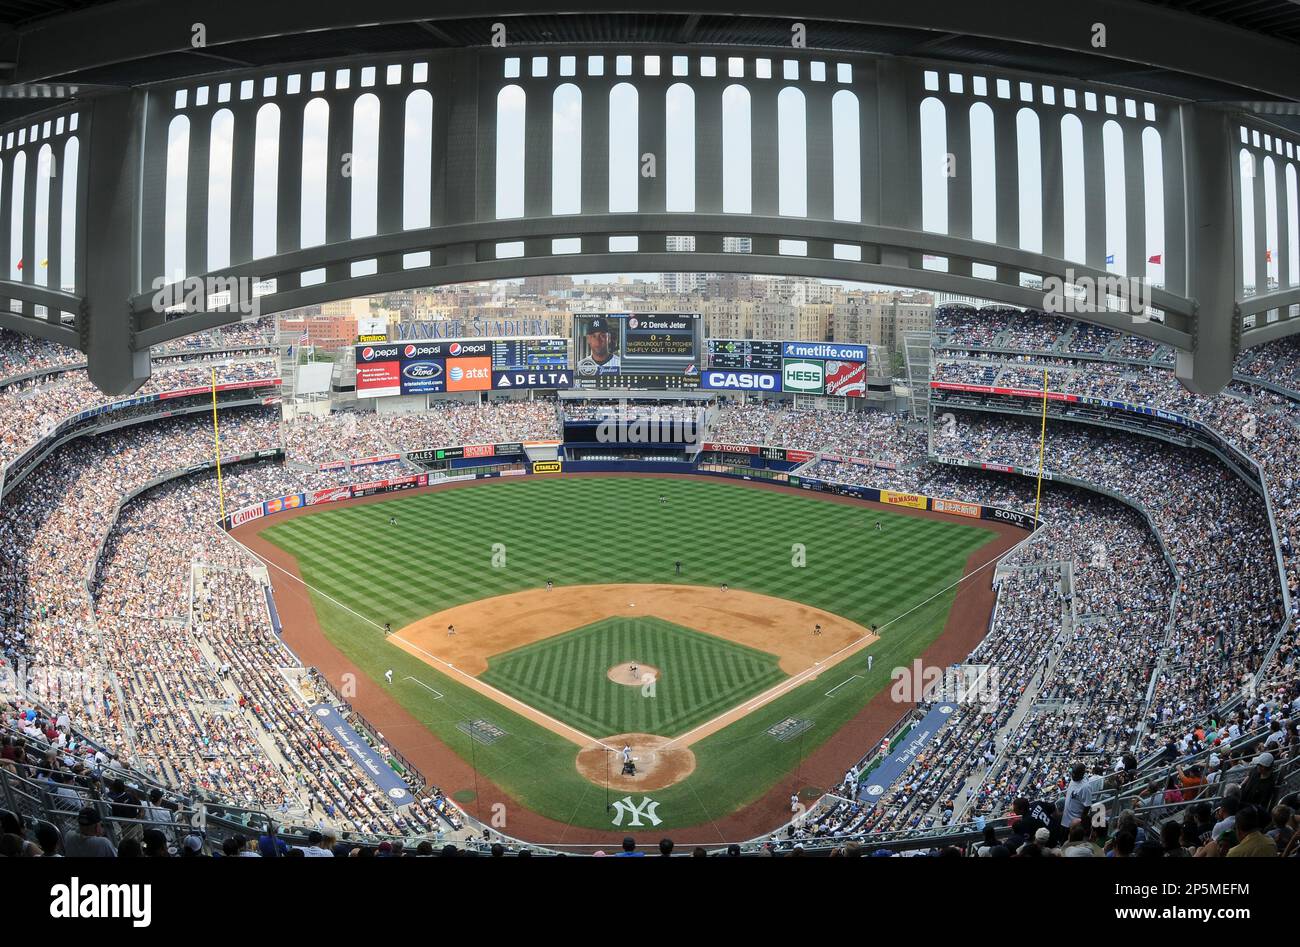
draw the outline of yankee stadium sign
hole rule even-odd
[[[470,338],[502,338],[546,335],[550,326],[545,320],[520,318],[497,320],[423,320],[396,323],[398,341]]]

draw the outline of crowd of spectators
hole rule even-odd
[[[441,401],[420,412],[384,414],[345,411],[322,416],[300,413],[295,420],[285,422],[283,435],[287,455],[292,462],[316,466],[327,463],[438,447],[560,439],[556,402],[550,400],[481,402]]]
[[[725,405],[721,407],[704,438],[706,442],[772,446],[875,460],[886,463],[899,463],[925,455],[926,434],[922,426],[911,423],[905,416],[877,411],[852,411],[842,412],[798,410],[777,402],[756,402],[743,405]]]
[[[57,343],[13,332],[7,329],[0,328],[0,386],[4,385],[6,379],[27,373],[68,367],[85,363],[85,357],[79,351]]]
[[[55,429],[62,421],[85,410],[105,406],[124,399],[103,394],[93,385],[84,369],[71,369],[60,374],[9,386],[0,385],[0,467],[6,466]],[[137,398],[175,391],[210,386],[215,368],[217,385],[278,378],[278,369],[274,359],[262,358],[230,359],[200,366],[187,363],[157,366],[150,378],[130,398]]]

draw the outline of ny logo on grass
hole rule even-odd
[[[633,803],[631,796],[626,796],[622,799],[615,801],[613,805],[616,811],[611,824],[621,826],[625,815],[630,816],[627,827],[642,827],[642,816],[650,821],[651,826],[658,826],[662,821],[657,816],[658,802],[644,795],[640,803]]]

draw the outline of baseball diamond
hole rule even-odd
[[[278,601],[308,603],[326,638],[372,682],[387,667],[397,667],[400,679],[386,690],[428,733],[391,736],[402,751],[435,739],[563,835],[610,826],[604,794],[619,788],[619,765],[608,782],[577,762],[582,749],[622,750],[603,741],[612,734],[644,734],[694,755],[685,778],[655,789],[660,827],[689,828],[746,810],[780,784],[829,788],[832,774],[801,774],[801,762],[856,718],[888,684],[888,668],[908,663],[933,643],[947,625],[958,583],[978,551],[999,539],[989,526],[699,478],[597,477],[489,481],[470,489],[442,489],[292,515],[239,536],[302,579],[276,582]],[[611,666],[641,662],[658,670],[651,686],[630,689],[607,679]],[[470,746],[458,724],[477,717],[492,719],[509,735],[488,746]],[[767,730],[789,716],[812,721],[802,738],[780,743]],[[472,788],[452,785],[450,793],[474,811]],[[835,764],[840,773],[855,761],[846,756]]]

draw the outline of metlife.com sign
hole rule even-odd
[[[867,346],[829,342],[811,342],[785,341],[783,345],[783,355],[787,358],[816,359],[827,359],[845,361],[868,362],[868,351]]]

